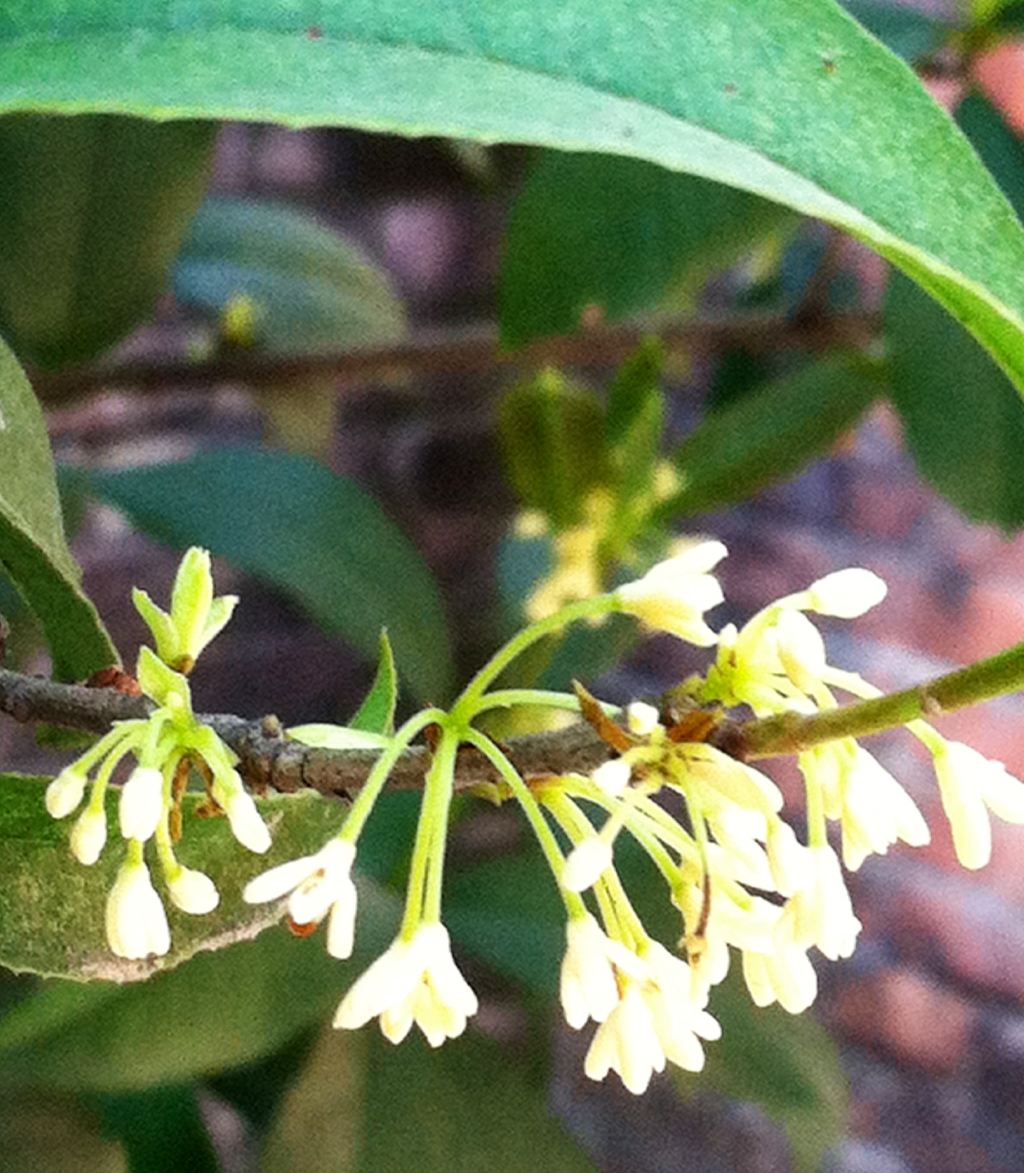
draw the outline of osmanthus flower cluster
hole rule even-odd
[[[208,875],[181,864],[174,850],[175,815],[193,764],[206,775],[209,801],[225,813],[235,838],[252,852],[263,853],[270,847],[270,835],[235,767],[238,758],[213,730],[196,720],[186,677],[202,650],[228,622],[237,600],[234,596],[214,597],[209,553],[194,547],[186,553],[175,579],[169,613],[158,608],[143,591],[135,590],[133,600],[155,639],[157,653],[145,646],[140,649],[136,672],[141,690],[156,706],[147,718],[119,722],[48,785],[46,808],[55,819],[67,818],[82,806],[87,786],[90,794],[70,833],[70,849],[80,864],[95,865],[108,841],[107,791],[120,763],[133,757],[135,764],[119,791],[117,824],[124,847],[123,861],[107,900],[105,924],[109,946],[116,955],[134,960],[169,952],[170,936],[164,904],[153,883],[145,857],[151,844],[166,893],[174,905],[190,914],[203,915],[219,904],[218,892]]]
[[[692,543],[636,581],[608,593],[570,602],[518,633],[476,674],[448,711],[426,708],[379,742],[379,755],[333,837],[313,854],[278,865],[249,882],[243,895],[251,904],[281,900],[294,926],[314,926],[327,919],[326,947],[338,959],[351,956],[356,927],[357,889],[351,877],[360,835],[395,763],[419,736],[431,746],[401,922],[392,945],[353,983],[334,1016],[336,1027],[357,1028],[376,1018],[385,1037],[399,1043],[415,1024],[433,1047],[462,1033],[478,999],[458,968],[442,918],[442,890],[448,823],[459,747],[473,747],[495,771],[488,796],[518,801],[549,865],[567,915],[559,994],[567,1022],[574,1029],[596,1024],[584,1065],[589,1077],[602,1080],[612,1070],[637,1094],[669,1063],[695,1072],[704,1066],[704,1044],[721,1033],[708,1008],[712,989],[737,962],[754,1003],[801,1013],[816,997],[815,953],[835,961],[853,953],[860,929],[843,874],[896,843],[925,844],[930,832],[912,797],[872,755],[848,735],[814,744],[797,755],[806,793],[800,834],[783,816],[783,796],[770,777],[707,740],[723,710],[746,705],[759,717],[828,715],[841,693],[868,699],[880,693],[860,676],[829,665],[812,614],[853,619],[883,599],[885,584],[867,569],[841,570],[765,607],[741,628],[712,629],[706,617],[724,598],[713,572],[726,551],[719,542]],[[190,911],[204,912],[217,898],[208,881],[176,863],[168,829],[179,762],[199,758],[210,768],[212,797],[226,810],[236,836],[252,850],[263,851],[270,840],[233,768],[230,751],[193,718],[184,675],[145,648],[138,663],[141,686],[159,707],[148,720],[116,728],[52,784],[47,803],[58,817],[78,807],[88,773],[95,770],[93,796],[71,835],[73,850],[85,863],[95,859],[106,835],[102,794],[120,757],[131,751],[139,763],[121,792],[120,822],[128,853],[108,905],[108,934],[113,949],[129,957],[167,949],[166,919],[143,862],[144,846],[153,837],[169,894]],[[511,663],[537,641],[574,622],[598,623],[616,611],[714,653],[709,669],[674,688],[662,709],[637,701],[621,711],[588,695],[493,687]],[[966,867],[981,867],[990,852],[989,814],[1024,823],[1024,786],[999,766],[915,718],[906,726],[930,751],[958,854]],[[609,747],[608,759],[591,773],[523,777],[505,751],[477,726],[482,714],[519,705],[581,712]],[[616,843],[626,834],[650,857],[679,916],[678,940],[667,944],[651,938],[616,869]],[[175,600],[193,590],[208,619],[201,621],[183,601],[163,637],[164,654],[180,665],[194,660],[213,615],[212,588],[186,587],[203,555],[191,552],[175,586]],[[354,730],[336,728],[338,746],[351,745]]]

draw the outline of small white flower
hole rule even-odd
[[[343,999],[334,1018],[335,1028],[357,1029],[374,1017],[379,1017],[382,1033],[393,1043],[401,1042],[415,1021],[432,1047],[439,1047],[446,1038],[455,1038],[464,1031],[467,1019],[478,1009],[478,1000],[452,959],[448,933],[441,924],[422,924],[409,941],[399,939],[360,976]]]
[[[987,758],[970,746],[948,740],[933,757],[943,806],[951,827],[957,857],[964,868],[975,869],[985,866],[991,857],[991,833],[989,810],[1004,820],[1016,823],[1024,822],[1024,784],[1007,772],[1002,764]]]
[[[810,693],[819,683],[826,669],[826,653],[821,635],[812,622],[800,611],[785,608],[780,614],[774,629],[777,651],[780,663],[791,681],[805,693]]]
[[[807,884],[787,901],[775,931],[775,948],[793,945],[805,950],[813,945],[832,961],[852,956],[861,925],[854,913],[838,859],[830,846],[807,848],[809,871]],[[773,952],[773,949],[754,948],[758,952]]]
[[[805,951],[793,945],[780,945],[771,953],[764,954],[744,951],[742,957],[744,979],[754,1004],[763,1008],[776,1002],[791,1014],[803,1013],[814,1001],[817,994],[817,978],[813,967]]]
[[[567,1023],[573,1030],[578,1030],[590,1019],[600,1023],[607,1018],[618,1001],[618,989],[609,947],[611,943],[593,916],[588,913],[568,920],[566,931],[567,945],[560,972],[560,998]]]
[[[645,1000],[639,982],[627,981],[620,999],[609,1015],[598,1027],[585,1058],[584,1071],[589,1078],[598,1081],[603,1080],[610,1070],[616,1070],[627,1090],[638,1095],[646,1091],[653,1073],[664,1071],[666,1058],[660,1042],[651,1011]]]
[[[594,770],[591,776],[595,784],[606,794],[610,797],[619,797],[626,789],[629,783],[631,775],[631,769],[627,761],[622,758],[613,758],[603,763]]]
[[[88,807],[75,822],[70,835],[70,849],[75,858],[83,865],[90,866],[96,863],[105,845],[107,838],[107,819],[105,810],[94,810]]]
[[[627,725],[631,733],[639,737],[649,737],[659,726],[659,713],[656,707],[644,702],[633,702],[628,705],[626,711]]]
[[[300,925],[318,923],[330,912],[327,946],[329,954],[340,959],[348,958],[352,952],[357,899],[356,889],[350,875],[355,856],[355,844],[334,837],[317,853],[288,862],[271,869],[250,881],[244,889],[243,898],[249,903],[256,904],[278,899],[290,892],[288,912],[292,921]]]
[[[582,892],[593,886],[603,872],[612,866],[613,858],[613,850],[611,844],[600,836],[594,835],[580,841],[569,854],[566,859],[561,878],[562,885],[567,891]]]
[[[262,854],[269,850],[271,843],[270,833],[262,819],[252,797],[245,788],[237,771],[231,771],[230,776],[216,778],[212,789],[213,797],[226,812],[233,836],[253,853]]]
[[[168,892],[173,903],[183,911],[193,915],[204,915],[216,908],[219,902],[219,894],[211,878],[202,872],[182,866],[166,880]]]
[[[122,836],[127,839],[148,840],[154,833],[164,810],[163,791],[163,775],[157,768],[137,766],[122,787],[119,803],[119,819]]]
[[[930,831],[919,809],[901,785],[869,752],[854,744],[846,767],[840,774],[843,863],[850,871],[857,870],[869,853],[885,854],[890,846],[900,840],[912,846],[923,846],[930,842]]]
[[[708,786],[735,806],[772,816],[783,807],[782,793],[772,780],[758,770],[741,762],[712,746],[700,743],[685,743],[681,748],[684,757],[687,774],[699,782]]]
[[[86,773],[72,765],[63,769],[48,785],[45,794],[45,803],[47,811],[54,819],[61,819],[70,814],[81,804],[87,780]]]
[[[813,583],[806,592],[808,609],[821,614],[847,619],[859,617],[886,598],[887,584],[875,573],[864,568],[848,568],[827,575]]]
[[[707,992],[697,987],[689,964],[672,954],[659,943],[651,941],[643,952],[642,959],[647,968],[647,980],[641,987],[641,992],[651,1014],[657,1036],[666,1059],[685,1070],[702,1071],[705,1059],[700,1039],[713,1040],[721,1037],[721,1026],[704,1008]]]
[[[703,613],[723,602],[722,590],[717,580],[709,573],[727,552],[723,543],[712,541],[699,544],[655,566],[640,579],[620,587],[616,593],[624,609],[638,618],[649,627],[671,633],[698,646],[712,646],[717,637],[704,621]]]
[[[775,890],[784,896],[792,895],[807,883],[810,864],[805,847],[800,844],[791,826],[782,819],[774,819],[769,822],[766,847]]]
[[[141,959],[151,955],[165,955],[170,947],[169,929],[163,904],[152,884],[148,870],[144,863],[127,861],[121,867],[107,899],[105,920],[108,943],[115,954],[128,959]]]

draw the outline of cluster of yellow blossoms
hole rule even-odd
[[[918,846],[929,841],[929,828],[909,794],[868,751],[847,737],[811,747],[797,757],[805,786],[806,833],[802,838],[781,816],[783,796],[771,778],[703,740],[696,726],[638,701],[621,713],[589,699],[602,718],[613,755],[590,774],[524,779],[499,746],[473,724],[484,711],[521,704],[579,711],[577,697],[528,689],[490,689],[496,679],[528,645],[573,621],[597,622],[615,611],[631,614],[647,627],[717,651],[706,674],[690,678],[672,693],[693,718],[720,707],[748,706],[756,716],[821,713],[837,706],[836,691],[864,699],[880,693],[858,675],[829,666],[812,614],[854,619],[882,600],[886,585],[868,569],[843,569],[767,606],[742,627],[713,631],[704,616],[724,599],[713,570],[727,551],[719,542],[697,543],[611,593],[570,603],[518,634],[485,665],[447,712],[427,708],[386,738],[372,770],[334,837],[316,853],[279,865],[248,883],[243,895],[251,904],[286,899],[288,916],[298,926],[328,920],[327,949],[339,959],[352,954],[358,892],[351,876],[358,837],[396,760],[429,725],[435,732],[410,870],[405,914],[393,945],[350,987],[335,1016],[336,1027],[356,1028],[376,1017],[386,1038],[398,1043],[416,1024],[434,1047],[462,1033],[478,999],[456,966],[440,914],[447,823],[458,747],[470,744],[490,762],[500,780],[495,793],[519,801],[553,872],[568,916],[560,988],[566,1021],[575,1029],[597,1023],[585,1062],[586,1074],[600,1080],[614,1069],[628,1089],[639,1094],[668,1062],[696,1072],[704,1063],[703,1043],[721,1033],[707,1002],[738,952],[747,989],[758,1007],[777,1002],[793,1014],[808,1008],[818,992],[812,950],[834,961],[852,954],[860,931],[843,874],[899,841]],[[151,659],[142,656],[143,688],[167,711],[156,728],[151,717],[116,746],[138,746],[139,767],[122,790],[121,831],[137,849],[122,871],[107,910],[112,948],[130,957],[166,950],[166,929],[141,931],[136,922],[164,917],[158,897],[132,897],[132,929],[118,912],[129,904],[117,887],[140,886],[141,844],[154,833],[162,863],[169,846],[166,829],[172,763],[190,751],[206,758],[236,835],[254,851],[266,849],[266,829],[241,798],[234,767],[193,719],[177,673],[152,656],[176,680],[155,680]],[[1024,823],[1024,785],[967,746],[945,740],[924,720],[906,726],[933,754],[939,791],[964,866],[982,867],[991,851],[989,814]],[[631,836],[653,861],[681,918],[679,956],[649,936],[615,869],[615,843],[622,833]],[[85,768],[111,750],[102,742],[52,784],[47,804],[58,817],[79,803]],[[173,900],[177,886],[196,894],[189,911],[206,911],[210,894],[194,872],[184,884],[172,856],[164,875]],[[87,863],[101,834],[78,830],[72,834],[73,851]],[[830,845],[829,823],[838,824],[841,858]],[[143,800],[139,773],[156,771]],[[350,744],[352,731],[338,728],[338,745]]]

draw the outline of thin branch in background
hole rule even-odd
[[[271,355],[254,351],[220,355],[206,360],[141,360],[30,373],[34,388],[49,402],[68,402],[102,389],[154,390],[178,386],[205,387],[228,383],[260,386],[325,374],[348,380],[392,380],[410,374],[418,376],[485,374],[499,370],[548,363],[570,365],[611,365],[622,361],[647,335],[656,334],[667,343],[715,351],[740,346],[754,352],[775,352],[792,349],[823,350],[839,346],[862,347],[870,343],[881,323],[873,311],[821,316],[809,321],[795,321],[781,315],[757,313],[598,326],[577,334],[544,340],[512,352],[502,348],[496,328],[489,325],[439,332],[391,346],[294,355]]]

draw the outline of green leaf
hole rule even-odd
[[[286,736],[311,747],[335,749],[355,749],[382,748],[387,746],[389,740],[386,736],[349,726],[342,726],[326,723],[310,723],[305,725],[290,727],[286,730]]]
[[[394,731],[394,719],[398,696],[398,681],[394,657],[387,631],[383,629],[380,634],[380,649],[377,669],[370,689],[350,723],[353,728],[390,736]]]
[[[925,479],[972,520],[996,524],[1008,532],[1024,526],[1024,484],[1019,471],[1024,452],[1024,406],[1009,380],[971,336],[950,320],[911,283],[895,274],[889,286],[885,306],[886,333],[890,356],[892,401],[903,422],[905,441]],[[992,106],[979,95],[971,95],[960,105],[956,116],[1016,209],[1024,209],[1024,148]]]
[[[444,617],[435,582],[417,550],[365,491],[353,482],[299,456],[242,449],[220,450],[178,463],[92,476],[90,483],[100,495],[122,509],[144,530],[176,546],[202,545],[293,596],[326,629],[342,636],[367,657],[376,656],[380,628],[387,627],[410,688],[418,698],[441,702],[450,690],[453,673]]]
[[[954,26],[930,13],[921,12],[890,0],[841,0],[843,7],[874,35],[896,54],[912,62],[938,50],[954,30]]]
[[[120,1140],[133,1173],[220,1173],[220,1164],[200,1114],[194,1086],[158,1087],[133,1094],[101,1097],[99,1102],[106,1133]]]
[[[753,1005],[735,964],[729,977],[712,992],[710,1010],[723,1024],[722,1038],[706,1047],[707,1062],[704,1071],[696,1075],[674,1070],[675,1083],[688,1095],[710,1088],[732,1098],[755,1102],[784,1127],[792,1146],[795,1173],[816,1173],[827,1150],[842,1138],[846,1124],[848,1092],[836,1045],[812,1014],[790,1015],[777,1006],[760,1009]]]
[[[260,119],[294,125],[330,124],[407,134],[532,143],[556,148],[631,156],[745,190],[841,226],[910,274],[969,328],[1019,385],[1024,381],[1024,231],[967,144],[912,73],[831,0],[773,0],[752,18],[748,0],[607,0],[597,8],[587,0],[455,0],[440,6],[397,0],[322,0],[314,20],[291,5],[254,6],[243,0],[171,14],[163,0],[97,0],[87,8],[73,0],[41,0],[9,12],[0,28],[0,109],[54,112],[116,111],[154,116]]]
[[[1024,406],[1007,378],[966,332],[960,329],[912,283],[894,273],[885,300],[885,319],[891,371],[891,398],[903,424],[905,442],[924,478],[973,521],[995,524],[1008,532],[1024,527],[1024,477],[1020,476],[1024,453]]]
[[[177,260],[174,276],[174,293],[183,304],[200,308],[219,318],[232,299],[244,296],[253,302],[255,346],[281,355],[388,343],[399,340],[405,332],[404,311],[385,274],[340,233],[320,225],[311,216],[272,202],[216,196],[205,201],[194,220]]]
[[[66,544],[52,458],[42,413],[28,381],[10,350],[0,341],[0,469],[0,564],[40,619],[52,654],[54,676],[67,680],[84,679],[98,669],[120,661],[95,610],[80,588],[81,573]]]
[[[604,408],[593,393],[569,382],[557,371],[549,368],[508,391],[499,407],[499,435],[508,474],[524,506],[541,511],[558,530],[568,528],[580,522],[587,491],[608,479]]]
[[[240,898],[244,882],[266,867],[317,849],[340,823],[343,809],[312,792],[270,796],[257,800],[275,842],[268,856],[255,857],[244,851],[232,837],[226,819],[199,819],[192,813],[205,797],[197,793],[184,796],[185,837],[180,848],[181,861],[210,874],[221,893],[221,904],[211,915],[196,917],[168,908],[173,950],[165,957],[147,962],[124,961],[109,953],[104,934],[104,906],[123,854],[116,833],[116,791],[107,794],[111,839],[99,863],[89,868],[77,864],[67,847],[71,820],[56,822],[46,812],[42,800],[47,779],[0,773],[0,964],[17,971],[119,982],[139,981],[162,969],[170,969],[197,953],[251,938],[280,918],[275,907],[245,905]],[[4,1030],[14,1030],[17,1013],[6,1020]],[[79,995],[73,991],[66,996],[75,1004]]]
[[[709,414],[678,448],[673,458],[683,478],[682,490],[657,512],[666,519],[704,511],[742,500],[773,481],[792,475],[823,451],[856,422],[883,389],[877,369],[861,356],[836,355],[810,364],[792,374],[783,376]]]
[[[715,270],[733,263],[752,250],[760,238],[793,217],[785,209],[750,194],[708,180],[672,172],[638,159],[601,155],[546,152],[532,170],[510,213],[499,288],[499,316],[503,341],[513,347],[538,336],[575,331],[585,310],[594,307],[611,321],[654,306],[669,292],[688,299]]]
[[[21,357],[49,367],[90,358],[109,347],[145,318],[166,286],[169,270],[184,233],[205,189],[216,129],[213,123],[179,122],[157,124],[133,118],[98,116],[58,119],[29,115],[0,119],[0,204],[4,218],[4,247],[0,254],[0,330]]]
[[[354,958],[343,964],[327,955],[321,934],[300,942],[280,927],[221,952],[200,954],[189,965],[155,976],[150,982],[123,987],[101,984],[79,987],[67,982],[48,982],[39,993],[0,1021],[0,1085],[24,1083],[62,1089],[115,1094],[136,1091],[160,1084],[180,1084],[273,1054],[310,1027],[325,1020],[361,968],[386,947],[399,922],[398,900],[369,881],[360,883],[360,914]],[[60,1011],[73,993],[81,1012],[76,1015],[47,1012],[46,1003],[56,1002]],[[30,1034],[17,1022],[21,1013],[33,1015],[36,1024],[50,1020],[49,1027]],[[93,1005],[83,1005],[80,989],[88,993]]]
[[[436,1052],[416,1036],[395,1047],[370,1030],[355,1035],[331,1033],[322,1036],[307,1069],[287,1097],[258,1169],[262,1173],[389,1173],[415,1165],[419,1173],[475,1173],[494,1166],[506,1173],[531,1173],[539,1168],[566,1173],[590,1173],[593,1166],[545,1107],[546,1087],[531,1069],[535,1064],[529,1052],[519,1055],[472,1030]]]
[[[89,1173],[128,1173],[130,1167],[119,1144],[102,1136],[99,1118],[68,1097],[48,1095],[42,1096],[37,1092],[13,1094],[7,1088],[0,1116],[0,1149],[5,1173],[68,1173],[73,1170]]]

